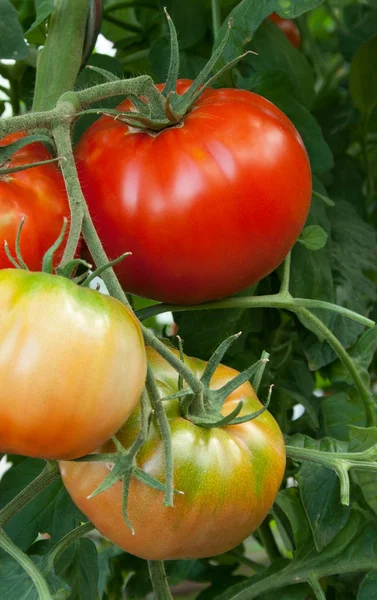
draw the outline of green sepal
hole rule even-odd
[[[54,162],[58,162],[61,158],[53,158],[51,159],[50,159],[38,162],[25,164],[10,168],[0,168],[0,177],[9,175],[18,172],[34,168],[35,167],[43,166]]]
[[[46,252],[43,258],[42,269],[43,272],[52,274],[53,270],[53,260],[55,252],[57,251],[63,242],[65,234],[67,227],[68,220],[65,216],[63,219],[63,225],[60,234],[58,238],[54,243]]]
[[[113,73],[104,69],[91,65],[86,65],[86,68],[92,70],[101,75],[107,80],[110,81],[117,81],[121,79]]]
[[[94,279],[99,276],[106,270],[117,264],[122,261],[125,257],[129,256],[133,253],[129,252],[126,252],[116,259],[98,268],[88,276],[82,284],[82,287],[88,287],[91,282]]]
[[[73,259],[66,264],[62,267],[57,267],[56,274],[66,278],[71,279],[73,274],[79,265],[83,266],[88,269],[90,269],[92,265],[82,259]],[[85,273],[83,277],[88,277]]]
[[[32,134],[34,135],[29,135],[9,144],[5,146],[0,146],[0,164],[3,164],[9,160],[14,153],[26,146],[36,142],[41,142],[46,145],[50,146],[50,149],[54,150],[53,140],[49,137],[45,135],[39,134]]]

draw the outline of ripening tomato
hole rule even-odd
[[[73,500],[105,537],[128,552],[145,559],[159,560],[206,557],[226,552],[240,543],[258,527],[270,510],[280,486],[285,468],[285,449],[282,434],[275,420],[267,411],[253,420],[242,424],[210,429],[197,426],[181,416],[178,399],[163,402],[171,431],[174,466],[174,487],[184,493],[174,495],[174,508],[163,506],[163,493],[151,488],[133,477],[131,481],[128,504],[129,519],[135,531],[134,536],[122,517],[122,487],[120,482],[93,498],[87,499],[112,468],[111,464],[100,462],[75,463],[62,461],[60,468],[64,483]],[[147,440],[137,456],[138,466],[161,482],[165,481],[164,448],[155,417]],[[161,394],[167,396],[177,391],[178,385],[177,373],[154,351],[147,347],[147,355]],[[228,415],[242,399],[244,403],[241,415],[255,412],[262,406],[248,381],[227,397],[222,412]],[[136,438],[140,427],[140,412],[138,407],[116,436],[127,449]],[[227,366],[219,365],[211,381],[211,388],[216,389],[223,386],[238,373]],[[185,357],[185,364],[199,377],[203,373],[206,363],[198,359]],[[113,442],[108,442],[98,452],[114,452]]]
[[[268,18],[276,24],[279,29],[283,32],[294,47],[300,48],[301,42],[301,35],[299,30],[297,26],[292,19],[285,19],[276,14],[277,13],[272,13]]]
[[[103,116],[85,132],[78,145],[76,155],[79,174],[92,217],[108,255],[112,260],[126,251],[133,252],[127,261],[117,265],[116,270],[122,284],[127,291],[153,299],[182,304],[193,304],[231,295],[259,280],[278,266],[296,241],[305,223],[311,200],[311,173],[307,154],[299,134],[289,119],[274,105],[263,97],[247,91],[235,89],[206,89],[180,124],[157,133],[136,130],[113,118]],[[178,94],[186,91],[192,82],[179,79],[177,88]],[[132,108],[128,100],[117,107],[124,112]]]
[[[52,459],[72,459],[92,451],[116,432],[135,407],[143,388],[146,371],[146,355],[140,326],[135,316],[117,300],[89,289],[80,287],[63,277],[14,269],[0,270],[0,382],[0,452]]]
[[[26,217],[20,241],[21,253],[26,264],[30,270],[37,271],[41,269],[44,254],[57,239],[62,229],[64,216],[69,218],[70,212],[63,178],[55,162],[41,166],[35,167],[6,175],[0,176],[0,268],[10,268],[12,264],[7,257],[4,248],[4,239],[8,242],[11,253],[15,257],[15,239],[22,217]],[[21,165],[44,161],[53,158],[42,143],[36,142],[24,147],[13,154],[9,161],[2,167],[13,168]],[[26,133],[16,133],[7,136],[0,141],[0,146],[4,146],[25,137]],[[54,255],[58,264],[63,248]]]

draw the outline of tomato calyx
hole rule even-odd
[[[182,416],[196,425],[207,428],[223,427],[243,423],[255,419],[267,409],[270,401],[271,389],[266,403],[260,410],[246,415],[238,416],[243,409],[243,401],[239,402],[235,409],[228,415],[222,415],[221,410],[228,396],[252,377],[254,390],[257,392],[269,357],[268,353],[264,352],[261,359],[220,388],[215,390],[210,388],[210,382],[223,357],[230,346],[240,337],[241,332],[229,337],[218,347],[209,360],[200,380],[202,387],[202,393],[195,396],[189,388],[181,389],[176,393],[161,399],[165,401],[179,397]]]
[[[169,127],[176,126],[180,123],[207,87],[213,83],[226,72],[235,66],[245,55],[256,52],[248,51],[228,63],[213,75],[211,73],[221,56],[229,38],[231,24],[229,20],[227,33],[207,63],[186,92],[181,95],[177,93],[176,88],[179,72],[179,49],[176,30],[171,18],[165,9],[166,18],[169,26],[170,46],[170,62],[166,82],[161,92],[155,87],[151,89],[141,98],[133,94],[128,94],[127,97],[133,105],[129,111],[121,111],[114,109],[87,109],[76,116],[93,112],[103,114],[114,118],[126,124],[137,131],[142,130],[153,132],[159,132]]]
[[[158,491],[166,493],[166,486],[138,466],[136,459],[138,453],[148,436],[148,432],[152,417],[152,413],[146,391],[144,390],[141,397],[141,429],[136,439],[130,448],[126,449],[115,435],[112,439],[115,448],[115,452],[100,454],[91,454],[74,460],[74,462],[104,462],[108,468],[109,472],[105,478],[94,491],[90,494],[88,498],[93,498],[109,489],[120,480],[122,485],[122,511],[125,522],[134,534],[134,529],[129,519],[127,510],[129,490],[132,476],[136,477],[139,481]],[[182,494],[183,492],[173,489],[174,494]]]

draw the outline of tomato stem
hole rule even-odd
[[[212,22],[213,36],[215,40],[216,38],[221,26],[221,12],[219,2],[219,0],[211,0],[212,14]]]
[[[16,546],[3,530],[0,530],[0,547],[8,554],[13,557],[31,578],[38,592],[39,600],[53,600],[46,581],[43,575],[31,559]]]
[[[46,560],[47,564],[46,571],[48,574],[52,572],[54,568],[54,564],[70,545],[79,539],[84,535],[94,529],[94,525],[90,522],[86,522],[72,530],[56,543],[46,556]]]
[[[173,596],[171,594],[163,561],[148,561],[148,565],[150,577],[155,596],[155,600],[173,600]]]
[[[290,295],[289,290],[290,280],[291,258],[291,250],[287,255],[284,261],[283,266],[283,273],[280,290],[280,295],[288,298],[292,296]]]
[[[89,4],[88,0],[55,0],[54,9],[50,19],[47,39],[38,59],[36,81],[33,106],[33,111],[47,110],[53,108],[61,95],[68,90],[73,89],[81,65]],[[64,63],[64,69],[60,68]]]
[[[171,437],[168,420],[164,409],[161,400],[151,367],[148,364],[147,377],[147,387],[153,408],[155,411],[163,441],[165,457],[165,482],[166,488],[164,500],[164,505],[172,507],[174,504],[173,496],[174,492],[173,471],[173,461]]]

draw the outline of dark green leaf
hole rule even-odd
[[[36,17],[34,21],[26,32],[25,34],[26,36],[42,25],[52,12],[54,8],[54,0],[34,0],[36,11]]]
[[[17,12],[10,2],[9,0],[0,0],[0,58],[19,60],[25,59],[28,55],[29,51],[24,39],[23,31],[19,22]]]
[[[7,523],[5,530],[12,539],[22,550],[26,550],[33,544],[39,533],[50,533],[52,543],[57,541],[72,529],[78,525],[83,517],[68,495],[60,480],[53,483],[30,502]],[[1,481],[0,496],[0,507],[5,506],[16,494],[39,474],[44,465],[44,461],[33,459],[21,459],[17,465],[8,470]]]
[[[354,103],[360,111],[365,114],[370,114],[371,110],[377,105],[377,80],[376,76],[377,68],[377,35],[360,47],[352,60],[350,72],[350,92]]]
[[[337,394],[323,397],[321,403],[321,411],[323,423],[324,434],[335,438],[344,441],[348,440],[349,434],[348,426],[351,423],[362,427],[366,425],[366,415],[364,403],[358,394],[350,391],[348,394],[341,392]]]
[[[13,558],[6,556],[1,556],[0,565],[0,597],[5,600],[39,600],[39,595],[30,577],[18,563]],[[54,574],[52,574],[46,578],[50,591],[54,593],[54,599],[59,600],[68,600],[71,596],[70,588],[62,579]],[[44,562],[44,557],[36,556],[31,558],[38,568],[43,570]],[[94,600],[93,596],[90,600]]]
[[[243,53],[245,45],[250,41],[253,35],[259,26],[266,17],[273,12],[278,11],[280,15],[289,18],[295,17],[316,6],[320,5],[324,0],[286,0],[282,2],[278,0],[242,0],[231,12],[228,17],[224,22],[216,38],[215,47],[219,45],[224,37],[227,33],[229,20],[233,21],[228,43],[224,53],[224,60],[223,64]]]
[[[377,571],[370,571],[363,580],[360,586],[358,595],[356,600],[377,600]]]
[[[257,52],[257,55],[250,55],[247,59],[247,63],[251,65],[256,72],[267,76],[274,73],[286,74],[290,81],[294,91],[294,95],[298,100],[302,104],[306,107],[310,107],[314,99],[314,76],[310,65],[303,53],[298,50],[292,45],[284,34],[270,21],[266,21],[257,31],[250,46],[253,51]]]
[[[97,552],[94,543],[88,539],[79,539],[67,549],[57,561],[55,567],[56,572],[59,577],[68,583],[71,589],[71,593],[68,598],[70,600],[96,600],[97,596],[98,574]]]

